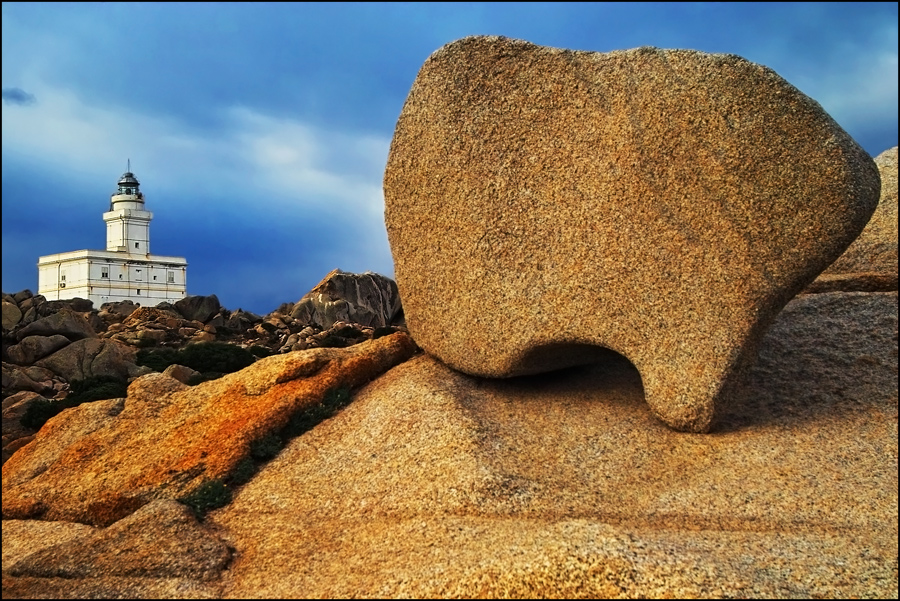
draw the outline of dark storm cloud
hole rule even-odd
[[[2,88],[2,97],[5,104],[11,104],[25,106],[36,104],[37,101],[35,96],[26,92],[19,88]]]

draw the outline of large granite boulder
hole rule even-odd
[[[4,300],[2,303],[2,330],[5,331],[12,330],[21,320],[23,315],[21,311],[15,303]]]
[[[457,370],[476,375],[503,377],[541,372],[595,360],[601,346],[625,355],[639,370],[650,408],[667,424],[682,431],[707,431],[726,401],[735,395],[761,336],[776,314],[849,246],[862,230],[879,201],[879,174],[871,158],[820,106],[769,69],[736,56],[646,48],[604,54],[553,49],[499,37],[469,37],[440,48],[423,64],[398,120],[384,177],[385,218],[408,329],[421,348]]]
[[[129,386],[127,398],[90,402],[68,410],[47,421],[30,444],[16,452],[2,467],[2,518],[19,518],[76,521],[104,527],[126,516],[156,498],[176,499],[195,491],[210,480],[226,478],[249,453],[252,443],[283,428],[295,413],[321,402],[326,392],[340,386],[357,387],[411,356],[417,348],[407,334],[398,333],[344,349],[317,349],[263,358],[245,369],[192,388],[158,372],[138,378]]]
[[[125,380],[146,373],[148,369],[137,366],[135,362],[136,349],[126,346],[114,341],[94,338],[87,338],[69,344],[36,362],[35,366],[49,370],[66,381],[81,380],[97,376],[110,376]]]
[[[187,508],[174,501],[156,500],[104,530],[77,523],[3,520],[3,546],[4,598],[34,597],[37,588],[43,598],[217,598],[217,585],[210,586],[209,580],[218,576],[232,559],[230,549],[216,534],[198,523]]]
[[[401,305],[396,283],[385,276],[371,272],[359,274],[342,272],[339,268],[331,272],[296,304],[290,314],[291,318],[306,324],[315,324],[324,329],[330,328],[334,323],[341,321],[373,327],[384,327],[389,325],[400,315]]]
[[[29,365],[69,344],[71,340],[60,334],[56,334],[49,336],[40,336],[34,335],[25,337],[17,344],[10,346],[7,350],[7,355],[11,362],[21,365]]]

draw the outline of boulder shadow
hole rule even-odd
[[[719,433],[760,426],[800,426],[824,420],[841,419],[864,415],[877,419],[897,419],[898,364],[896,295],[870,295],[861,293],[852,298],[846,294],[821,294],[799,297],[779,315],[759,345],[756,362],[748,369],[743,387],[722,408],[712,431]]]

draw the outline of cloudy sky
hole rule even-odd
[[[439,46],[472,34],[502,35],[543,45],[600,52],[648,45],[735,54],[770,67],[819,103],[873,156],[897,144],[898,84],[898,3],[217,3],[9,3],[2,3],[2,290],[37,289],[37,260],[40,255],[83,249],[105,249],[105,227],[101,215],[129,158],[155,219],[151,224],[151,252],[188,258],[188,294],[216,294],[225,307],[266,314],[285,302],[295,302],[333,268],[394,274],[383,219],[382,175],[395,122],[420,65]]]

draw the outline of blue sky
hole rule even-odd
[[[101,215],[129,158],[152,212],[151,247],[152,253],[187,257],[189,295],[216,294],[225,307],[264,314],[301,297],[333,268],[394,274],[383,218],[382,176],[395,123],[420,66],[440,46],[471,34],[503,35],[549,46],[600,52],[646,46],[736,54],[769,67],[817,101],[873,156],[897,144],[898,84],[898,3],[218,3],[14,3],[2,3],[2,291],[37,290],[37,257],[50,253],[105,248],[105,227]]]

